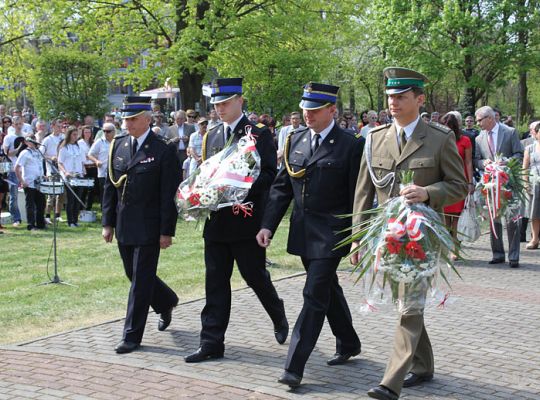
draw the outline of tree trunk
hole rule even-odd
[[[354,86],[351,85],[350,89],[349,98],[349,108],[351,112],[351,113],[355,114],[356,110],[355,95],[355,91]]]
[[[181,103],[180,107],[184,110],[189,109],[195,109],[197,103],[201,108],[202,86],[204,77],[202,74],[195,72],[184,71],[181,78],[178,83],[180,90]]]
[[[518,92],[517,117],[516,115],[517,124],[520,124],[524,122],[528,122],[526,118],[532,116],[533,112],[531,105],[528,100],[527,72],[523,71],[519,73]]]

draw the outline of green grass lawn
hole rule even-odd
[[[35,233],[28,232],[23,224],[19,228],[8,227],[0,237],[0,325],[2,329],[0,344],[19,342],[50,334],[97,323],[124,316],[129,288],[129,280],[125,277],[116,244],[105,244],[101,237],[101,226],[96,223],[81,223],[79,229],[67,228],[65,222],[58,225],[58,271],[61,279],[74,285],[38,285],[49,280],[47,273],[52,277],[54,268],[51,250],[53,233],[51,228],[46,231]],[[173,246],[161,253],[158,273],[178,294],[181,302],[204,296],[204,271],[202,230],[195,223],[179,221]],[[303,271],[299,258],[285,253],[288,228],[288,217],[286,217],[276,235],[267,256],[276,264],[269,268],[273,279]],[[245,285],[236,269],[232,281],[233,287],[241,287]]]

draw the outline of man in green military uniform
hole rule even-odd
[[[427,78],[418,72],[403,68],[390,67],[384,70],[389,108],[395,122],[374,129],[369,134],[366,143],[365,155],[362,160],[356,188],[354,208],[355,213],[372,209],[376,194],[380,205],[390,198],[403,195],[408,203],[424,202],[437,211],[441,211],[445,205],[452,204],[464,198],[467,193],[467,183],[463,171],[463,163],[458,153],[454,134],[440,124],[427,124],[420,118],[419,111],[425,100],[423,88]],[[397,399],[403,387],[410,387],[432,379],[434,370],[432,348],[424,324],[423,314],[410,314],[404,313],[400,317],[396,332],[392,354],[380,385],[371,389],[367,394],[373,398],[387,400]],[[414,184],[399,191],[400,172],[406,170],[414,171]],[[354,216],[353,226],[370,217],[364,214]],[[353,264],[358,263],[358,253],[350,259]]]

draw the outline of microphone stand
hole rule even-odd
[[[71,284],[60,279],[58,272],[57,244],[57,222],[56,218],[53,218],[53,249],[54,271],[54,276],[49,281],[38,284],[38,286],[44,285],[55,284],[60,284],[77,287],[75,285]],[[58,168],[54,164],[51,160],[47,159],[37,148],[37,150],[41,157],[51,169],[52,173],[51,176],[61,179],[57,182],[61,182],[66,185],[80,203],[84,205],[84,204],[74,192],[70,185],[66,181],[59,172]],[[52,196],[57,196],[61,194],[52,194]],[[42,147],[44,145],[38,144]],[[53,188],[57,186],[54,184]]]

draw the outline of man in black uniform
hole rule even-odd
[[[188,363],[198,362],[224,357],[224,337],[229,322],[231,303],[231,293],[230,280],[235,260],[242,276],[246,282],[254,291],[273,322],[275,338],[280,345],[286,341],[289,326],[285,314],[283,302],[278,296],[265,265],[266,250],[258,246],[255,237],[260,228],[260,224],[266,203],[268,191],[276,174],[276,150],[269,130],[262,124],[254,125],[242,113],[242,78],[217,79],[212,88],[211,101],[223,123],[211,129],[203,139],[202,155],[203,160],[220,151],[229,140],[236,142],[250,130],[256,141],[256,147],[261,160],[261,172],[251,188],[245,201],[254,203],[252,216],[246,218],[241,214],[235,215],[230,207],[223,208],[216,212],[212,212],[204,227],[206,278],[206,304],[201,314],[202,329],[200,336],[200,349],[185,358]]]
[[[286,140],[283,153],[285,167],[279,173],[271,188],[269,200],[257,240],[261,247],[268,247],[272,237],[292,200],[294,205],[292,210],[287,252],[300,256],[307,273],[306,281],[303,292],[304,304],[293,330],[284,372],[278,381],[294,388],[300,384],[306,362],[316,344],[326,316],[336,340],[336,355],[327,361],[328,365],[342,364],[361,352],[361,343],[353,327],[350,311],[338,281],[336,271],[342,257],[348,254],[349,247],[335,248],[336,244],[345,237],[348,233],[337,233],[351,226],[351,219],[336,217],[352,213],[355,188],[364,142],[364,138],[358,138],[338,127],[333,118],[335,112],[338,87],[310,82],[304,88],[301,106],[307,127],[290,133]]]
[[[175,233],[177,214],[174,198],[180,181],[181,169],[175,146],[170,144],[150,131],[151,113],[150,97],[126,97],[122,113],[129,135],[116,136],[110,147],[108,174],[104,187],[103,208],[103,236],[106,242],[111,242],[116,231],[118,246],[126,274],[131,282],[126,318],[122,340],[115,348],[116,353],[128,353],[138,348],[141,342],[150,305],[161,316],[158,325],[158,330],[165,330],[171,321],[172,309],[178,304],[178,298],[174,291],[156,276],[157,267],[160,250],[170,247]]]

